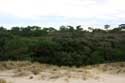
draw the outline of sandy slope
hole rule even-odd
[[[122,76],[118,75],[101,75],[101,78],[99,79],[91,79],[87,80],[79,79],[73,79],[73,78],[68,80],[62,79],[64,78],[60,78],[53,80],[38,80],[34,79],[22,78],[17,78],[7,77],[3,78],[8,80],[8,82],[15,83],[125,83],[125,77],[121,75]]]
[[[33,64],[28,62],[4,62],[0,63],[0,79],[3,79],[7,81],[7,83],[125,83],[125,63],[121,63],[105,64],[90,66],[77,68],[75,67],[70,68],[68,67],[59,67],[50,65],[34,63]]]

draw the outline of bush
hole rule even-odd
[[[43,30],[33,30],[28,28],[28,29],[25,28],[24,32],[19,29],[15,28],[17,29],[13,31],[9,30],[0,31],[0,60],[22,60],[35,61],[43,63],[53,64],[55,65],[78,66],[82,65],[95,64],[108,62],[121,61],[125,61],[125,52],[124,54],[125,46],[125,34],[123,31],[121,34],[119,30],[118,33],[114,32],[106,32],[102,30],[94,30],[93,32],[81,31],[74,30],[70,31],[67,27],[67,31],[60,31],[52,30],[52,31],[48,28],[47,28]],[[44,32],[47,34],[42,34],[39,32]],[[27,30],[31,33],[26,33],[27,31]],[[17,31],[19,32],[21,33],[17,33]]]

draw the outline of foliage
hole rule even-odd
[[[59,30],[57,30],[53,27],[40,29],[42,28],[37,26],[18,27],[14,27],[10,30],[8,30],[3,27],[0,28],[0,60],[22,60],[35,61],[43,63],[53,64],[57,65],[78,66],[82,65],[95,64],[109,62],[121,61],[125,61],[125,32],[121,31],[118,28],[106,31],[105,30],[97,29],[92,29],[91,28],[92,32],[86,31],[82,29],[80,25],[75,27],[68,25],[70,26],[61,26]]]

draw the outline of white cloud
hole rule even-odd
[[[119,12],[121,12],[125,11],[124,7],[125,1],[125,0],[103,0],[104,1],[96,0],[0,0],[0,12],[2,12],[6,13],[11,14],[22,17],[28,17],[45,16],[58,16],[75,17],[93,17],[97,16],[98,17],[109,16],[113,15],[114,16],[118,16],[119,18]],[[120,17],[124,17],[123,13],[122,16],[120,13]],[[105,3],[103,2],[105,1]]]
[[[91,9],[92,7],[90,6],[96,4],[94,0],[0,0],[0,11],[3,12],[12,14],[23,17],[36,16],[52,15],[61,16],[73,16],[77,17],[82,16],[86,16],[90,15],[93,10]]]
[[[0,13],[13,15],[22,18],[39,19],[41,19],[40,16],[63,16],[67,18],[77,18],[88,19],[93,18],[94,23],[98,21],[96,19],[113,20],[125,19],[125,0],[0,0]],[[95,18],[95,22],[94,20]]]

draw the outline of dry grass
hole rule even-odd
[[[81,79],[86,80],[90,78],[95,78],[95,79],[99,78],[98,75],[100,73],[104,72],[114,74],[125,73],[125,63],[123,62],[115,63],[105,64],[91,65],[83,67],[78,68],[76,67],[68,67],[64,66],[60,67],[52,65],[36,63],[26,62],[25,61],[21,62],[17,61],[18,62],[7,61],[9,62],[0,62],[0,69],[1,71],[6,70],[13,70],[14,76],[15,77],[30,76],[29,79],[34,79],[35,76],[39,77],[39,79],[49,80],[54,79],[63,78],[67,79],[78,78],[83,78]]]
[[[27,71],[21,71],[23,72],[18,72],[13,75],[13,77],[20,77],[29,76],[31,73]]]
[[[0,62],[0,68],[1,72],[3,70],[9,70],[17,68],[25,67],[26,66],[31,65],[31,63],[27,61],[21,61],[23,62],[17,61],[2,61],[4,62]]]
[[[95,65],[95,69],[96,68],[101,71],[107,73],[113,74],[117,74],[121,73],[119,74],[125,73],[125,62],[121,62],[117,63],[113,63],[103,64]]]
[[[0,83],[14,83],[10,81],[7,81],[4,79],[0,79]]]
[[[4,79],[0,79],[0,83],[6,83],[8,82]]]

